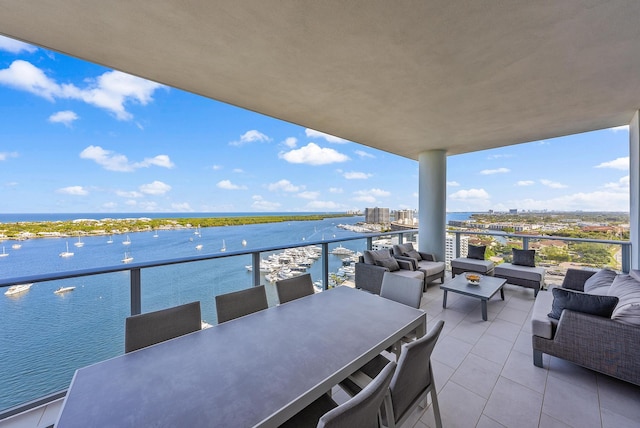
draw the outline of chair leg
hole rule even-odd
[[[533,349],[533,362],[536,367],[544,368],[543,367],[543,355],[542,351],[535,349]]]
[[[437,396],[435,385],[433,385],[431,391],[432,404],[433,408],[434,417],[436,428],[442,428],[442,423],[439,406]]]

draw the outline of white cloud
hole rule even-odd
[[[89,193],[86,189],[81,186],[68,186],[70,187],[61,188],[56,190],[57,193],[59,193],[77,196],[81,196],[88,195]]]
[[[556,189],[566,188],[569,186],[560,183],[558,182],[554,182],[550,180],[546,179],[539,179],[540,183],[548,187]]]
[[[0,161],[4,161],[10,158],[13,158],[18,157],[18,153],[16,152],[0,152]]]
[[[171,186],[165,183],[156,180],[151,183],[141,185],[139,188],[140,192],[151,195],[162,195],[166,193],[171,190]]]
[[[629,129],[629,125],[621,125],[623,126],[619,126],[615,127],[609,129],[614,132],[624,131],[628,131]]]
[[[299,186],[293,185],[289,180],[283,179],[277,182],[268,184],[268,190],[274,192],[278,191],[289,192],[297,192],[305,188],[303,186]]]
[[[530,186],[535,184],[535,181],[531,180],[521,180],[516,183],[517,186]]]
[[[111,210],[117,208],[118,204],[114,202],[108,202],[103,204],[102,203],[102,208]]]
[[[361,172],[357,172],[353,171],[351,172],[345,172],[342,176],[346,179],[366,179],[371,178],[372,174]]]
[[[341,188],[332,187],[328,189],[330,193],[340,194],[344,192],[345,191]]]
[[[445,184],[447,184],[447,186],[456,187],[460,186],[460,184],[458,182],[454,181],[449,181]]]
[[[152,96],[155,91],[163,85],[117,71],[108,71],[94,79],[85,79],[87,86],[82,88],[70,83],[58,83],[53,79],[49,78],[43,71],[27,61],[15,60],[8,68],[0,70],[0,84],[31,93],[53,102],[57,99],[71,99],[81,101],[110,112],[119,120],[131,120],[134,116],[126,110],[125,104],[136,103],[142,105],[146,105],[153,100]]]
[[[490,195],[483,189],[471,189],[467,190],[460,190],[450,195],[450,199],[459,200],[478,199],[485,200],[490,199]]]
[[[611,161],[601,163],[594,168],[608,168],[620,170],[629,170],[629,156],[625,157],[620,157],[615,159]]]
[[[304,192],[299,193],[295,196],[297,196],[304,199],[309,199],[313,200],[318,198],[319,196],[319,192],[311,191],[306,191]]]
[[[630,190],[629,189],[630,183],[630,176],[628,175],[621,178],[620,178],[618,182],[606,183],[604,187],[611,190],[626,191]]]
[[[248,188],[246,186],[233,184],[230,180],[222,180],[216,184],[217,187],[222,189],[229,190],[244,190]]]
[[[358,191],[354,192],[355,197],[354,200],[363,202],[372,203],[376,202],[378,198],[383,197],[387,197],[391,195],[391,192],[376,188],[371,189]]]
[[[229,145],[234,146],[241,146],[249,143],[258,142],[267,142],[271,141],[271,138],[264,134],[256,130],[250,130],[241,135],[239,140],[230,142]]]
[[[175,166],[167,155],[159,155],[152,158],[145,158],[142,162],[134,163],[130,163],[128,159],[125,155],[119,154],[109,150],[106,150],[99,146],[89,146],[80,153],[80,158],[85,159],[93,160],[107,170],[121,172],[130,172],[136,169],[148,167],[152,165],[171,169]]]
[[[125,198],[139,198],[143,197],[143,194],[137,191],[126,191],[118,190],[115,192],[117,196]]]
[[[185,203],[172,203],[171,206],[172,211],[179,212],[191,212],[194,210],[190,207],[189,203],[183,202]]]
[[[266,211],[276,211],[282,204],[275,202],[270,202],[265,200],[259,195],[255,195],[251,197],[253,198],[252,208],[259,210]]]
[[[142,201],[144,202],[140,202],[137,206],[142,209],[146,211],[156,211],[158,207],[156,202],[150,201]]]
[[[480,171],[480,174],[485,175],[489,175],[502,173],[506,173],[510,172],[510,169],[502,167],[503,168],[491,169],[487,169]]]
[[[311,129],[307,128],[305,131],[306,136],[310,138],[320,138],[324,139],[329,142],[334,143],[341,144],[348,143],[348,140],[343,139],[335,136],[318,131]]]
[[[75,112],[68,110],[64,111],[60,111],[51,115],[48,119],[49,122],[54,123],[61,123],[68,127],[70,127],[73,122],[79,118]]]
[[[605,206],[607,211],[617,211],[628,212],[629,208],[629,196],[628,192],[614,192],[608,190],[586,193],[582,192],[563,196],[546,200],[539,200],[529,199],[509,201],[509,206],[515,207],[528,210],[551,209],[561,211],[575,211],[579,210],[586,211],[602,211]]]
[[[310,201],[305,207],[306,210],[314,211],[335,210],[341,209],[344,207],[339,204],[335,202],[331,201]]]
[[[125,203],[126,205],[131,206],[136,206],[138,202],[135,200],[127,200]]]
[[[4,36],[0,36],[0,51],[8,52],[14,54],[18,54],[22,52],[33,53],[38,49],[36,47],[20,41],[9,38]]]
[[[234,173],[244,173],[244,170],[240,168],[236,168],[231,171]]]
[[[375,156],[374,155],[369,153],[362,150],[355,150],[354,152],[361,158],[375,158]]]
[[[494,155],[490,155],[486,158],[489,160],[499,159],[506,158],[510,158],[514,156],[510,154],[492,154]]]
[[[331,148],[322,148],[314,143],[310,143],[305,146],[288,152],[280,153],[279,157],[290,163],[298,164],[321,165],[348,161],[349,157]]]
[[[295,148],[297,145],[297,139],[294,137],[288,137],[281,143],[284,145],[289,148]]]
[[[212,168],[214,170],[219,170],[223,168],[223,166],[219,165],[213,165]]]

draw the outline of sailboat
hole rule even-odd
[[[159,236],[157,232],[157,230],[155,230],[154,233],[153,238],[158,238]]]
[[[124,257],[122,260],[123,263],[128,263],[132,261],[133,261],[133,257],[131,256],[130,252],[125,252]]]
[[[59,256],[65,258],[73,256],[74,254],[73,252],[69,252],[68,241],[66,243],[66,251],[60,253]]]
[[[107,242],[108,244],[112,244],[114,241],[113,242],[113,237],[114,236],[110,235],[109,240]]]
[[[126,240],[121,243],[124,245],[130,245],[131,243],[131,239],[130,241],[129,235],[127,235]]]
[[[5,257],[9,256],[9,253],[6,253],[5,248],[3,245],[2,252],[0,255],[0,257]]]
[[[82,242],[80,237],[78,237],[78,242],[74,243],[74,247],[75,246],[79,248],[84,246],[84,243]]]
[[[223,240],[222,249],[221,247],[220,252],[225,252],[226,250],[226,246],[224,238]]]

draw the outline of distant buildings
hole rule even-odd
[[[380,208],[376,207],[374,208],[365,208],[365,223],[372,224],[390,224],[390,208]]]

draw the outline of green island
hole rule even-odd
[[[24,239],[67,236],[120,234],[156,230],[166,230],[201,227],[218,227],[296,221],[308,221],[349,216],[351,214],[339,213],[329,214],[295,215],[261,216],[231,217],[176,218],[163,218],[153,219],[144,217],[119,219],[108,218],[98,219],[81,219],[62,221],[25,222],[0,223],[0,239]]]

